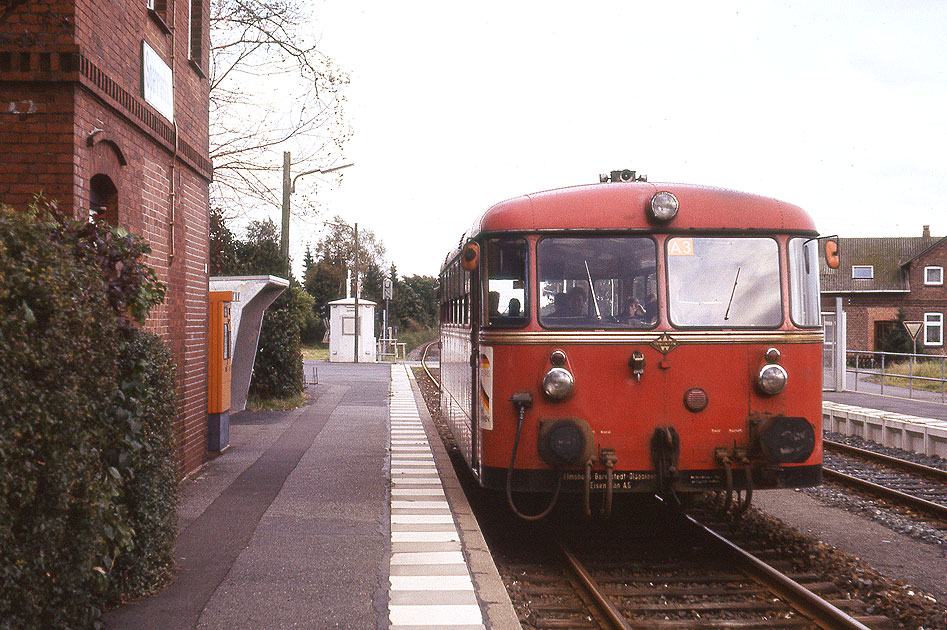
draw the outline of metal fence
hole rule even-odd
[[[886,395],[931,400],[947,401],[947,356],[939,355],[911,354],[869,351],[846,351],[847,390]]]

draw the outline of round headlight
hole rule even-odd
[[[768,395],[773,395],[777,394],[783,390],[788,380],[788,375],[785,369],[781,366],[777,364],[769,364],[762,368],[758,377],[758,384],[761,391]]]
[[[666,191],[662,191],[654,194],[651,199],[650,208],[651,219],[656,222],[662,223],[666,223],[672,220],[678,212],[679,208],[679,203],[676,197],[671,193]]]
[[[554,367],[545,374],[543,381],[543,390],[548,397],[554,400],[562,400],[568,397],[572,392],[574,385],[574,379],[572,374],[566,369],[559,367]]]

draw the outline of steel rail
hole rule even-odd
[[[763,562],[697,521],[689,515],[681,516],[702,535],[709,539],[738,562],[747,575],[772,592],[824,630],[870,630],[870,628],[785,575]],[[603,593],[589,573],[581,564],[578,559],[560,544],[560,549],[572,570],[609,622],[616,628],[627,630],[633,628],[608,596]]]
[[[420,362],[423,369],[427,375],[436,386],[440,389],[440,384],[439,380],[435,378],[426,363],[427,354],[432,345],[438,342],[437,340],[426,343],[421,358]]]
[[[947,506],[929,501],[925,499],[898,491],[878,484],[843,473],[823,466],[823,475],[857,488],[889,499],[903,505],[916,509],[941,520],[947,521]]]
[[[888,465],[912,472],[927,475],[942,481],[947,482],[947,470],[939,469],[898,458],[840,443],[828,440],[823,440],[823,444],[830,450],[846,454],[849,454],[884,463]]]
[[[779,572],[689,516],[685,514],[684,518],[701,533],[734,557],[751,577],[788,603],[821,628],[828,630],[871,630],[867,626],[807,589],[787,576]]]
[[[628,624],[623,615],[607,595],[603,593],[598,585],[592,577],[573,554],[560,544],[559,547],[573,572],[577,577],[589,596],[593,599],[600,610],[614,628],[621,630],[633,630],[633,627]]]

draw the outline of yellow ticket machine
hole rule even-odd
[[[210,291],[209,320],[210,329],[209,333],[208,408],[208,451],[223,451],[229,444],[229,413],[231,405],[231,304],[233,296],[231,291]]]

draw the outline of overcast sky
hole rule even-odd
[[[598,174],[625,167],[647,173],[651,182],[682,182],[727,187],[781,199],[807,208],[822,233],[846,236],[919,236],[925,224],[939,237],[947,232],[947,2],[850,2],[646,2],[400,1],[316,0],[312,6],[322,50],[351,75],[347,108],[355,136],[344,153],[355,162],[336,189],[321,183],[318,193],[330,218],[334,213],[377,233],[400,275],[436,275],[446,253],[489,205],[520,194],[597,181]],[[294,223],[292,239],[299,246],[318,240],[313,223]]]

